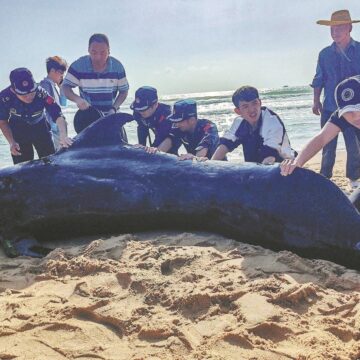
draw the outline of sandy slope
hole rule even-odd
[[[360,359],[360,274],[330,262],[304,259],[286,251],[277,253],[258,247],[232,241],[217,235],[201,233],[168,233],[163,232],[115,236],[108,239],[79,239],[71,241],[41,260],[24,258],[8,259],[0,254],[0,359],[248,359]],[[335,181],[345,187],[341,168],[335,172]]]

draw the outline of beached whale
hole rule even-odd
[[[72,147],[46,158],[6,168],[0,170],[0,231],[4,239],[10,239],[22,233],[43,241],[53,238],[62,238],[93,234],[105,234],[164,229],[200,230],[220,233],[238,240],[277,250],[287,249],[308,257],[327,259],[360,270],[360,215],[346,196],[332,182],[309,170],[297,169],[291,176],[281,177],[278,165],[266,166],[254,164],[238,164],[216,161],[198,162],[177,160],[175,156],[164,154],[151,155],[124,142],[122,135],[122,125],[132,117],[128,114],[117,114],[100,119],[78,135]]]

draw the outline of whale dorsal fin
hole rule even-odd
[[[127,144],[127,140],[123,127],[126,123],[133,120],[133,115],[126,113],[118,113],[103,117],[102,117],[82,131],[76,136],[72,145],[68,150],[82,148],[103,146],[112,145]]]

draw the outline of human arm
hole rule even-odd
[[[241,117],[237,117],[229,129],[225,131],[224,135],[220,139],[220,144],[215,151],[211,159],[214,160],[224,160],[227,153],[232,151],[236,148],[242,143],[240,138],[237,135],[237,133],[242,124],[244,120]]]
[[[20,148],[19,144],[14,140],[13,135],[7,120],[0,120],[0,128],[4,136],[8,142],[10,146],[10,150],[12,155],[17,156],[21,155]]]
[[[282,162],[280,166],[281,171],[281,175],[285,176],[289,175],[293,172],[296,167],[303,167],[308,160],[309,160],[327,144],[338,135],[340,131],[339,127],[332,123],[328,122],[323,128],[319,134],[318,134],[309,141],[295,159],[287,159]]]
[[[80,81],[82,77],[81,64],[82,60],[80,59],[71,64],[61,86],[61,90],[65,97],[71,101],[75,102],[80,110],[85,110],[91,106],[88,101],[84,99],[80,96],[74,93],[73,88],[80,87]]]
[[[78,95],[74,93],[71,86],[65,84],[61,84],[61,89],[66,98],[76,103],[76,104],[80,110],[85,110],[91,106],[86,100],[82,98]]]
[[[120,91],[116,98],[114,102],[113,107],[114,113],[116,108],[117,111],[127,97],[128,93],[128,91]]]
[[[171,138],[167,138],[157,147],[145,146],[140,144],[136,145],[135,146],[135,147],[142,148],[148,153],[150,154],[154,154],[160,151],[161,152],[167,152],[171,149],[172,145],[172,141]]]
[[[196,148],[195,147],[196,156],[201,158],[202,157],[210,157],[215,151],[219,143],[219,137],[217,128],[215,124],[209,121],[206,121],[202,127],[202,131],[203,135]]]
[[[208,148],[203,148],[195,153],[197,154],[195,155],[194,155],[190,153],[182,154],[177,158],[181,161],[187,160],[191,160],[195,159],[199,161],[201,161],[208,160],[207,156],[208,150]]]
[[[140,123],[138,123],[137,130],[138,139],[138,143],[144,146],[146,146],[146,142],[148,137],[149,137],[149,128]],[[150,144],[149,144],[150,146],[152,145]]]
[[[207,157],[208,152],[208,148],[202,148],[202,149],[196,152],[196,157]]]
[[[313,101],[312,112],[316,115],[320,115],[322,111],[322,104],[320,98],[322,90],[325,84],[325,77],[322,64],[323,63],[322,58],[323,58],[320,52],[318,59],[315,76],[314,77],[311,86],[313,89]]]
[[[169,137],[168,137],[158,146],[157,150],[163,152],[167,153],[171,148],[173,143],[171,138]]]
[[[56,123],[59,129],[60,144],[61,146],[66,148],[72,145],[73,142],[71,138],[68,137],[67,132],[67,123],[64,117],[61,116],[57,118]]]
[[[322,104],[320,98],[322,90],[322,88],[313,88],[313,103],[312,110],[313,114],[318,115],[319,115],[322,113],[323,109]]]
[[[224,160],[227,153],[230,151],[226,145],[222,144],[220,144],[217,148],[211,159],[212,160]]]
[[[128,93],[129,85],[126,77],[126,73],[124,68],[122,64],[118,61],[116,59],[112,59],[114,67],[114,71],[117,73],[118,79],[116,80],[115,87],[117,84],[118,95],[117,93],[116,99],[115,99],[111,109],[108,114],[116,113],[127,97]]]
[[[42,94],[44,101],[44,106],[48,113],[49,113],[51,120],[55,122],[59,129],[59,131],[60,143],[62,147],[67,147],[71,145],[72,144],[72,140],[67,136],[67,123],[64,116],[63,115],[60,107],[50,95],[45,91],[43,91]]]

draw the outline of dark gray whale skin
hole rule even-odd
[[[20,234],[26,234],[42,241],[81,235],[109,234],[162,229],[197,230],[216,232],[243,242],[260,245],[275,250],[290,250],[302,256],[331,260],[348,267],[360,270],[360,215],[350,201],[332,182],[313,172],[305,169],[297,169],[291,176],[281,177],[278,166],[269,166],[212,161],[202,162],[180,161],[174,156],[166,154],[151,155],[124,142],[121,133],[122,125],[132,117],[128,114],[117,114],[100,119],[77,136],[72,147],[45,158],[6,168],[0,169],[0,232],[5,239]]]

